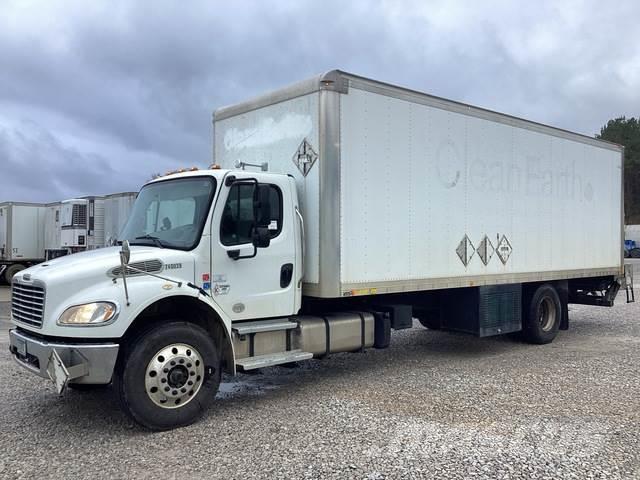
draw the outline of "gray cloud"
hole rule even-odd
[[[619,2],[605,10],[597,2],[535,2],[530,5],[511,2],[297,2],[203,2],[77,2],[5,3],[0,18],[0,200],[48,201],[79,195],[136,189],[153,173],[180,166],[207,165],[211,157],[211,110],[336,67],[340,69],[592,135],[612,116],[638,115],[640,108],[640,45],[634,40],[640,9],[638,2]]]

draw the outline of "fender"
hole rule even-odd
[[[225,338],[223,339],[224,345],[222,353],[226,366],[226,371],[234,376],[236,372],[234,345],[232,341],[231,326],[231,320],[210,297],[202,295],[198,290],[186,287],[178,290],[174,292],[166,293],[154,296],[142,304],[136,306],[131,315],[132,321],[126,330],[123,336],[131,331],[145,311],[160,302],[174,300],[178,300],[184,298],[197,302],[210,314],[209,319],[214,321],[221,325]]]

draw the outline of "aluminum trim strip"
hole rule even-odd
[[[480,286],[560,280],[584,278],[615,275],[620,275],[622,270],[616,267],[614,268],[537,272],[459,277],[449,277],[403,281],[372,282],[356,284],[341,284],[341,291],[344,295],[352,290],[375,289],[376,294],[396,293],[467,287]]]

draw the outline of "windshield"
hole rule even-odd
[[[138,195],[128,220],[120,236],[120,240],[129,240],[131,245],[151,245],[162,247],[189,250],[193,249],[199,242],[215,189],[215,180],[211,177],[194,177],[158,182],[145,186]]]

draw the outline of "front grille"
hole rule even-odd
[[[43,287],[35,285],[30,285],[19,283],[14,279],[12,286],[12,297],[11,312],[14,320],[31,326],[42,327],[43,319],[45,296],[45,291]]]

